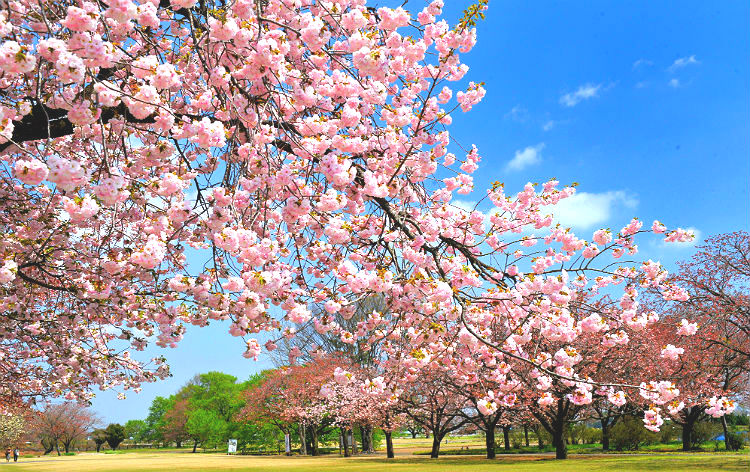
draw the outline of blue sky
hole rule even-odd
[[[636,215],[649,224],[657,218],[669,226],[693,227],[701,238],[712,234],[750,228],[750,2],[729,0],[718,2],[491,2],[486,20],[479,24],[478,45],[463,60],[471,67],[466,80],[486,82],[487,96],[470,113],[455,115],[451,133],[465,148],[476,143],[484,160],[475,176],[476,191],[464,200],[478,200],[492,180],[504,181],[508,192],[520,190],[527,181],[541,182],[553,176],[563,183],[579,182],[579,196],[563,210],[563,221],[586,237],[597,227],[619,228]],[[108,422],[144,418],[154,396],[172,394],[196,373],[219,369],[243,379],[271,364],[267,361],[254,362],[241,357],[244,342],[228,335],[226,326],[217,323],[207,328],[190,328],[178,349],[148,351],[168,356],[174,377],[164,382],[145,386],[142,393],[119,401],[113,392],[99,392],[92,406]],[[641,247],[644,256],[673,267],[674,261],[691,256],[691,246],[667,246],[654,242]],[[448,18],[458,18],[464,0],[445,0]]]

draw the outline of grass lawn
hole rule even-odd
[[[344,458],[336,456],[318,457],[252,456],[229,456],[222,454],[195,454],[170,452],[146,453],[133,452],[124,454],[82,454],[72,457],[50,457],[26,459],[16,464],[0,464],[0,470],[65,472],[82,471],[102,472],[179,471],[184,470],[217,471],[267,471],[282,472],[345,471],[416,471],[439,472],[476,471],[600,471],[611,470],[626,471],[677,470],[702,471],[747,471],[750,467],[750,457],[746,454],[672,454],[620,456],[576,456],[564,461],[557,461],[547,456],[507,456],[491,461],[478,457],[446,457],[435,460],[412,456],[399,457],[389,461],[381,454],[366,457]]]

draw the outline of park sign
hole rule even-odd
[[[232,454],[237,452],[237,440],[235,439],[229,439],[228,442],[228,454]]]

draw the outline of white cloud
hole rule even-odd
[[[523,107],[519,105],[516,105],[508,112],[503,116],[507,119],[510,119],[514,121],[521,122],[526,122],[529,118],[529,112]]]
[[[560,98],[560,103],[565,106],[572,107],[576,105],[582,101],[594,98],[598,96],[599,92],[602,88],[602,84],[589,84],[591,83],[580,86],[575,92],[567,93]]]
[[[691,55],[691,56],[679,58],[675,60],[672,64],[668,69],[671,73],[679,69],[685,67],[689,65],[696,65],[701,63],[696,59],[695,55]]]
[[[636,83],[635,87],[639,89],[644,88],[645,88],[650,84],[646,81],[641,81]]]
[[[681,84],[679,80],[675,78],[672,78],[668,83],[669,86],[673,88],[679,88]]]
[[[635,61],[632,66],[633,69],[637,69],[642,66],[649,66],[653,65],[653,62],[649,60],[641,58]]]
[[[549,120],[543,124],[542,129],[545,131],[549,131],[555,127],[555,126],[559,123],[554,120]]]
[[[506,165],[506,169],[511,171],[520,170],[532,165],[539,163],[541,160],[541,152],[545,146],[544,142],[533,146],[529,146],[522,150],[517,150],[512,160]]]
[[[578,192],[572,196],[561,201],[550,209],[556,221],[563,226],[578,229],[591,229],[595,227],[601,227],[618,211],[624,209],[634,209],[638,204],[637,199],[623,191],[608,191],[610,192],[596,193]]]

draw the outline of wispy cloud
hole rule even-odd
[[[512,171],[517,171],[538,163],[541,162],[541,152],[545,146],[544,142],[533,146],[529,146],[522,150],[517,150],[512,160],[506,165],[506,169]]]
[[[553,129],[553,128],[557,126],[558,122],[554,120],[547,120],[542,126],[543,131],[549,131]]]
[[[673,88],[679,88],[681,85],[679,79],[673,78],[669,80],[668,85]]]
[[[599,93],[602,88],[602,84],[593,84],[589,83],[579,87],[575,92],[568,93],[562,96],[559,101],[563,106],[572,107],[583,101],[598,97]]]
[[[653,62],[649,60],[641,58],[635,61],[632,66],[632,69],[637,69],[641,67],[644,67],[653,65]]]
[[[690,55],[690,56],[679,58],[674,61],[671,66],[668,67],[668,71],[673,72],[677,70],[685,67],[689,65],[696,65],[701,63],[696,59],[695,55]]]
[[[520,105],[516,105],[508,112],[503,116],[507,119],[510,119],[514,121],[521,122],[525,122],[529,119],[530,115],[527,109],[526,109]]]
[[[598,193],[580,192],[562,200],[551,208],[557,222],[564,226],[582,230],[586,230],[605,225],[618,211],[625,209],[634,209],[638,204],[637,198],[621,190]]]

